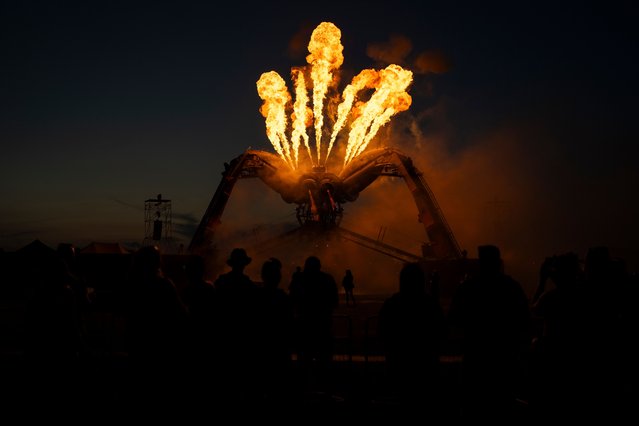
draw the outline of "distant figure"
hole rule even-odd
[[[453,297],[449,311],[449,322],[461,333],[463,348],[463,363],[462,376],[465,397],[464,414],[467,418],[506,416],[514,414],[517,407],[516,399],[523,372],[522,363],[530,344],[530,315],[527,297],[519,283],[503,273],[503,264],[498,247],[491,245],[478,246],[479,262],[479,274],[461,283]]]
[[[379,314],[379,332],[384,350],[387,370],[394,390],[404,403],[434,404],[433,400],[439,393],[439,360],[440,348],[446,333],[444,314],[437,300],[425,291],[425,274],[418,263],[407,263],[401,270],[399,278],[399,291],[384,302]]]
[[[321,263],[318,257],[311,256],[306,259],[303,271],[299,280],[290,284],[290,295],[295,308],[298,334],[297,338],[299,359],[303,369],[316,373],[314,377],[320,380],[325,379],[325,375],[332,359],[333,351],[332,322],[333,311],[338,303],[338,293],[336,283],[332,275],[321,271]]]
[[[244,401],[255,396],[256,366],[255,358],[259,356],[258,347],[259,332],[258,303],[258,288],[244,272],[245,267],[252,261],[243,248],[233,248],[226,263],[231,267],[231,271],[219,276],[215,282],[218,309],[216,313],[218,335],[219,339],[217,343],[220,373],[219,384],[222,388],[227,387],[229,391],[230,396],[239,401]]]
[[[353,292],[354,286],[354,278],[351,270],[347,269],[344,276],[342,280],[342,287],[344,288],[346,305],[353,304],[351,305],[355,306],[355,300]]]
[[[78,304],[79,309],[83,310],[90,301],[84,281],[80,279],[77,262],[77,253],[74,245],[67,243],[60,243],[57,248],[57,253],[66,264],[70,277],[70,284],[73,288]]]

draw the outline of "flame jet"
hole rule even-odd
[[[412,72],[397,65],[392,64],[379,72],[379,84],[370,99],[358,108],[359,116],[352,122],[344,161],[345,165],[362,152],[376,134],[380,127],[388,121],[390,117],[401,110],[407,109],[410,105],[410,97],[405,98],[406,90],[412,81]]]
[[[291,73],[294,86],[295,101],[291,104],[291,97],[282,78],[275,70],[262,74],[257,84],[258,93],[263,102],[260,111],[266,120],[267,135],[277,153],[293,170],[304,169],[309,165],[321,167],[325,166],[339,134],[351,116],[350,125],[343,162],[343,168],[364,152],[381,127],[394,115],[409,108],[411,100],[407,90],[412,81],[412,72],[397,65],[390,65],[382,70],[364,69],[345,87],[338,108],[326,108],[334,124],[328,145],[323,156],[321,140],[323,134],[325,101],[329,90],[337,82],[336,73],[343,62],[343,47],[341,43],[341,31],[331,22],[322,22],[313,32],[308,47],[309,54],[306,58],[309,66],[292,68]],[[307,130],[313,123],[315,132],[315,155]],[[309,157],[308,163],[299,156],[299,148],[303,142]],[[359,101],[358,97],[363,90],[374,90],[367,101]],[[312,110],[309,104],[309,90],[312,83]],[[291,113],[291,129],[288,128],[287,114]],[[290,130],[290,142],[287,136]]]
[[[408,109],[413,99],[406,92],[400,92],[389,98],[388,102],[386,102],[385,109],[383,113],[375,118],[367,135],[355,154],[354,157],[358,156],[365,150],[369,143],[377,133],[381,126],[390,121],[391,117],[397,113]]]
[[[306,58],[307,62],[311,65],[311,77],[313,84],[313,107],[315,130],[316,147],[318,159],[318,165],[321,165],[321,142],[323,123],[324,118],[323,113],[324,101],[328,88],[333,80],[333,71],[338,69],[343,64],[343,47],[341,43],[341,31],[333,23],[327,22],[322,22],[313,32],[308,46],[309,54]]]
[[[257,83],[258,94],[264,102],[260,110],[261,113],[266,119],[267,136],[275,149],[280,156],[286,160],[290,167],[294,167],[290,154],[290,148],[286,134],[287,123],[286,112],[286,104],[290,102],[291,98],[284,81],[280,75],[274,71],[270,71],[261,75]]]
[[[365,69],[355,76],[352,81],[344,90],[342,95],[343,101],[339,104],[337,114],[337,119],[334,125],[326,155],[327,161],[338,134],[343,127],[355,101],[357,93],[366,88],[373,88],[375,83],[379,78],[377,71],[372,69]]]
[[[292,69],[292,75],[295,85],[295,95],[296,99],[294,105],[293,120],[293,129],[291,139],[291,147],[293,152],[295,163],[295,167],[299,167],[298,156],[298,151],[302,139],[312,164],[312,155],[311,148],[309,144],[309,137],[305,129],[311,124],[313,116],[312,110],[307,106],[308,102],[308,97],[303,69]]]

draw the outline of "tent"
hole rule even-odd
[[[79,251],[79,254],[128,254],[131,252],[128,250],[119,243],[92,242],[87,246]]]
[[[42,242],[37,239],[23,247],[17,250],[20,255],[28,257],[39,257],[37,258],[53,255],[55,254],[55,250]]]

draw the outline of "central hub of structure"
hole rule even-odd
[[[300,180],[300,184],[306,191],[308,195],[308,201],[299,203],[296,212],[296,216],[299,223],[303,225],[311,222],[315,222],[326,225],[331,225],[338,224],[342,217],[343,211],[341,204],[343,199],[342,180],[336,175],[332,173],[327,173],[324,166],[317,166],[312,168],[312,172],[301,175]]]

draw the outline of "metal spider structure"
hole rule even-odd
[[[420,171],[413,164],[412,159],[395,148],[386,147],[368,151],[351,161],[338,175],[326,171],[326,167],[313,167],[304,172],[294,171],[276,154],[258,150],[248,150],[226,164],[222,179],[215,192],[189,245],[190,253],[205,255],[213,249],[215,233],[221,223],[221,217],[235,185],[239,179],[258,178],[279,194],[286,203],[296,204],[296,215],[301,227],[313,227],[321,231],[340,230],[348,237],[360,236],[339,226],[343,213],[343,204],[355,201],[361,192],[379,177],[390,176],[403,178],[414,200],[417,210],[417,218],[424,226],[428,242],[423,245],[421,256],[411,256],[405,253],[397,258],[408,260],[454,260],[463,258],[461,250],[431,190]]]

